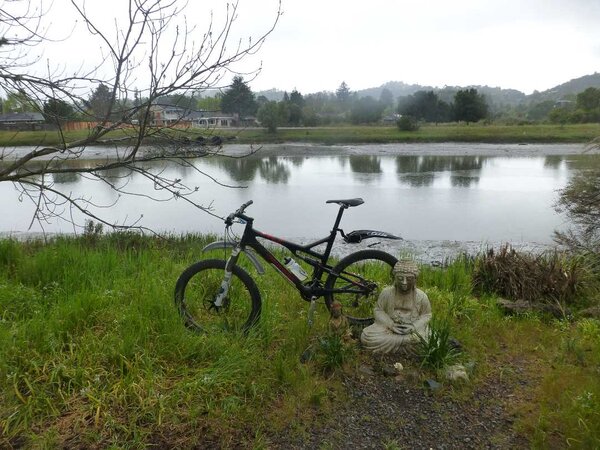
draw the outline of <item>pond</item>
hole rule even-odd
[[[387,231],[411,240],[437,240],[495,242],[501,241],[551,243],[553,230],[565,227],[564,219],[552,209],[558,192],[574,173],[598,161],[598,155],[560,154],[536,156],[529,153],[505,157],[502,152],[477,151],[478,146],[470,146],[467,154],[447,154],[422,143],[415,151],[392,154],[383,146],[343,148],[295,148],[277,147],[244,158],[218,157],[201,158],[196,161],[199,172],[170,162],[151,165],[152,170],[161,170],[165,176],[181,178],[189,185],[198,187],[197,198],[219,216],[226,215],[248,200],[255,200],[247,213],[255,218],[255,228],[290,239],[321,237],[329,232],[337,211],[337,206],[324,204],[327,199],[363,197],[365,204],[346,210],[342,223],[346,231],[367,228]],[[108,206],[98,212],[116,223],[141,217],[141,224],[161,232],[197,232],[223,234],[222,221],[198,210],[183,201],[157,202],[141,196],[119,196],[106,184],[82,175],[54,175],[55,187],[64,192],[85,193],[95,204]],[[34,206],[30,200],[21,197],[11,184],[5,183],[0,186],[0,210],[7,212],[0,217],[0,232],[21,232],[28,230]],[[155,191],[140,174],[119,170],[107,173],[115,183],[126,185],[126,190],[164,198],[163,193]],[[73,228],[68,223],[53,221],[43,227],[48,232],[72,232]],[[207,174],[221,183],[235,187],[222,186],[201,173]],[[40,225],[34,223],[30,231],[41,231]],[[77,163],[90,166],[94,161],[88,160]],[[558,153],[554,147],[549,153]]]

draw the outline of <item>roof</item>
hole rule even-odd
[[[19,122],[23,123],[32,122],[44,122],[44,118],[43,114],[36,112],[30,112],[26,113],[18,113],[0,114],[0,123],[10,123]]]

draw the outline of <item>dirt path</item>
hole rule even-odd
[[[345,377],[344,384],[348,397],[335,412],[306,435],[292,437],[287,432],[272,438],[273,448],[316,449],[490,449],[527,448],[528,442],[513,430],[514,417],[511,412],[511,402],[529,382],[524,378],[523,371],[516,365],[512,369],[519,375],[509,383],[497,377],[477,381],[476,387],[471,391],[454,390],[449,385],[434,391],[424,385],[423,380],[416,371],[408,370],[397,376],[387,376],[375,366],[363,365]],[[382,366],[389,367],[390,360]]]

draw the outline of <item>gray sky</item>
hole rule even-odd
[[[284,13],[280,23],[265,45],[262,53],[263,71],[252,87],[263,89],[274,87],[288,90],[295,87],[302,92],[334,90],[344,79],[353,90],[374,87],[388,81],[401,81],[433,86],[478,84],[518,89],[527,93],[546,89],[576,77],[600,71],[600,0],[361,0],[288,0],[283,5]]]
[[[262,71],[250,84],[254,91],[276,88],[289,91],[295,88],[304,93],[326,90],[334,91],[343,80],[354,90],[378,86],[388,81],[401,81],[435,86],[476,84],[518,89],[526,93],[546,89],[574,78],[600,71],[600,0],[282,0],[283,16],[258,55],[236,69],[241,70],[256,68],[262,60]],[[70,36],[67,40],[55,43],[43,55],[55,61],[64,60],[66,67],[90,62],[99,52],[90,46],[84,33],[75,25],[65,0],[55,0],[51,32]],[[241,0],[234,36],[255,35],[267,29],[275,17],[277,0]],[[212,9],[217,24],[225,11],[226,0],[189,0],[188,21],[200,23],[197,34],[204,29]],[[115,26],[112,17],[127,4],[124,0],[88,0],[87,4],[97,20],[110,28]]]

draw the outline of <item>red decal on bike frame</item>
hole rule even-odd
[[[262,237],[277,243],[283,244],[284,241],[281,239],[275,236],[260,232],[256,232],[256,234],[260,237]]]

